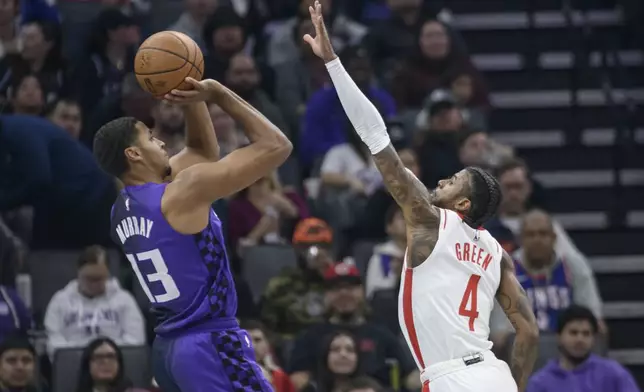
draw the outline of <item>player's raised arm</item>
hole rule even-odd
[[[181,171],[197,163],[214,162],[219,160],[219,147],[213,124],[206,103],[204,102],[192,102],[181,106],[184,112],[186,125],[185,144],[185,148],[170,159],[171,172],[173,178]],[[195,90],[205,90],[206,86],[191,78],[186,78],[186,83],[190,84]]]
[[[316,33],[315,39],[307,34],[304,38],[317,56],[324,60],[342,105],[351,123],[362,140],[370,149],[375,163],[382,175],[385,186],[402,210],[408,227],[409,238],[408,242],[409,250],[408,257],[413,267],[420,264],[429,256],[435,242],[431,237],[436,235],[434,228],[438,228],[440,217],[438,209],[431,204],[431,198],[427,189],[403,164],[390,141],[384,121],[375,107],[360,90],[348,74],[333,49],[323,19],[321,5],[317,2],[309,9]]]
[[[174,181],[167,186],[163,199],[163,209],[165,216],[176,230],[186,233],[195,233],[202,230],[207,223],[208,211],[212,202],[220,198],[228,196],[245,188],[273,171],[286,160],[292,150],[292,145],[288,139],[281,131],[254,108],[226,87],[213,80],[206,80],[199,83],[204,87],[199,91],[195,90],[173,92],[174,96],[166,96],[167,100],[177,102],[190,102],[196,100],[213,100],[225,111],[241,124],[251,144],[232,152],[220,161],[196,164],[178,173]]]
[[[538,354],[538,345],[539,331],[532,308],[525,292],[515,276],[514,265],[510,256],[504,250],[501,263],[501,282],[495,297],[516,331],[513,349],[511,355],[510,366],[512,374],[519,387],[519,391],[524,391]]]

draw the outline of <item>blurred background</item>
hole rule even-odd
[[[367,151],[349,124],[322,62],[302,43],[301,36],[314,30],[306,10],[312,0],[0,0],[0,351],[0,391],[155,391],[148,362],[155,320],[140,284],[109,238],[109,212],[119,186],[99,169],[91,153],[93,134],[107,121],[129,114],[147,123],[173,154],[182,148],[184,121],[181,109],[154,100],[140,89],[132,73],[134,52],[145,37],[165,29],[185,32],[199,44],[205,56],[205,77],[215,78],[242,96],[285,132],[296,150],[278,171],[213,207],[224,223],[239,296],[238,318],[253,337],[257,358],[278,391],[414,391],[420,388],[419,374],[398,329],[397,298],[406,227]],[[530,387],[532,391],[633,391],[644,382],[644,175],[644,6],[640,0],[321,0],[334,45],[349,73],[385,118],[393,142],[406,166],[429,187],[468,165],[480,165],[498,176],[504,194],[500,212],[486,227],[515,258],[518,277],[532,301],[541,332],[540,355]],[[215,104],[208,105],[223,155],[247,143],[242,129]],[[491,323],[495,353],[506,360],[514,332],[503,314],[494,310]],[[592,381],[591,371],[607,373],[605,382]]]

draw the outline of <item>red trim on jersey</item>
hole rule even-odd
[[[419,345],[414,323],[412,309],[412,291],[413,269],[408,267],[405,274],[403,292],[403,313],[405,325],[409,338],[409,340],[412,346],[412,350],[423,370],[426,367],[424,363]]]
[[[425,381],[423,384],[422,388],[422,392],[430,392],[429,383],[429,381]]]
[[[441,209],[441,213],[443,221],[442,229],[443,228],[444,229],[446,228],[447,218],[447,212],[443,209]]]

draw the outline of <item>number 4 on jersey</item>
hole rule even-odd
[[[461,302],[459,308],[459,315],[469,318],[469,327],[470,331],[474,331],[474,323],[476,319],[479,315],[477,301],[478,286],[481,276],[479,275],[473,274],[470,278],[468,282]],[[469,309],[467,308],[468,302],[470,305]]]

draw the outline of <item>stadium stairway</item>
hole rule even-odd
[[[622,42],[622,15],[619,9],[607,8],[604,0],[584,0],[582,8],[566,14],[562,0],[516,1],[487,0],[452,0],[447,4],[452,13],[452,23],[462,34],[477,66],[484,74],[488,83],[494,108],[490,120],[490,132],[495,139],[513,146],[528,163],[536,178],[549,191],[550,209],[567,230],[577,245],[591,260],[605,305],[604,311],[609,330],[609,355],[628,366],[640,384],[644,385],[644,307],[644,208],[644,112],[640,110],[633,122],[638,125],[627,143],[619,143],[621,134],[615,124],[626,118],[625,103],[644,101],[644,52]],[[614,45],[622,66],[618,71],[629,76],[614,79],[610,86],[602,76],[602,52],[582,38],[591,28],[595,38]],[[611,86],[616,107],[607,104],[605,89]],[[585,55],[575,60],[581,44]],[[607,65],[616,71],[614,61]],[[617,177],[622,187],[615,187]]]

